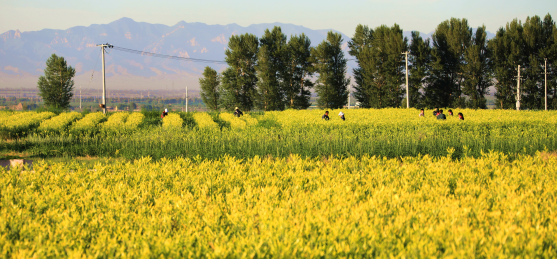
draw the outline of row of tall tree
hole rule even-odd
[[[528,17],[524,25],[516,19],[499,29],[494,39],[488,40],[485,25],[473,30],[466,19],[453,18],[439,24],[430,39],[423,39],[418,32],[412,32],[410,42],[402,36],[402,31],[396,23],[393,27],[382,26],[372,29],[359,24],[354,35],[349,43],[351,55],[356,57],[359,65],[354,71],[356,98],[365,107],[383,108],[400,106],[405,95],[404,76],[404,59],[401,53],[409,51],[409,95],[411,107],[455,107],[486,108],[487,103],[485,97],[489,92],[489,86],[495,86],[496,107],[508,109],[516,107],[518,66],[521,65],[521,107],[531,109],[543,109],[545,90],[545,61],[547,60],[549,78],[547,82],[548,86],[549,107],[557,110],[557,93],[554,69],[557,53],[557,29],[549,13],[542,21],[538,16]]]
[[[205,68],[203,76],[199,81],[201,88],[201,97],[210,109],[217,110],[222,108],[231,109],[238,107],[244,110],[261,109],[266,111],[273,110],[282,110],[287,108],[304,109],[310,106],[311,87],[318,95],[317,104],[322,107],[335,108],[346,105],[348,96],[348,87],[350,80],[346,77],[347,61],[342,50],[342,36],[338,33],[328,32],[327,38],[316,47],[311,47],[311,41],[305,34],[293,35],[287,41],[287,36],[283,33],[280,27],[275,27],[271,30],[267,29],[260,39],[251,34],[233,35],[230,39],[225,53],[228,66],[221,74],[209,67]],[[316,81],[312,80],[316,74]]]
[[[410,40],[404,37],[402,29],[396,24],[391,27],[382,25],[373,29],[363,25],[357,25],[353,38],[348,41],[349,54],[355,57],[358,65],[353,71],[355,85],[353,94],[361,107],[372,108],[400,107],[406,97],[404,52],[408,52],[409,66],[409,100],[412,107],[453,107],[486,108],[490,85],[495,87],[496,107],[507,109],[516,106],[518,64],[521,68],[520,88],[522,108],[533,109],[544,109],[545,82],[544,67],[547,61],[548,79],[547,83],[549,109],[557,109],[557,83],[554,72],[557,58],[557,27],[549,14],[542,20],[539,16],[529,17],[522,23],[516,19],[499,29],[493,39],[488,40],[485,25],[474,29],[470,27],[466,19],[452,18],[439,24],[430,39],[423,39],[418,32],[412,31]],[[210,68],[206,68],[200,81],[203,101],[212,109],[240,107],[245,110],[256,108],[264,110],[281,110],[287,108],[303,109],[308,107],[312,87],[317,95],[317,106],[324,108],[338,108],[347,104],[349,80],[346,76],[347,62],[341,47],[343,40],[339,33],[329,32],[326,39],[314,48],[305,34],[291,36],[288,40],[278,26],[271,31],[267,29],[261,39],[251,34],[231,36],[225,55],[229,67],[221,74]]]

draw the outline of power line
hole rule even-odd
[[[214,63],[223,64],[227,62],[225,61],[213,60],[202,59],[183,57],[169,55],[153,53],[151,52],[142,51],[130,49],[116,46],[113,46],[113,49],[116,50],[130,53],[137,54],[144,56],[148,56],[162,58],[179,60],[197,62],[210,63]]]
[[[101,55],[101,54],[99,51],[99,56],[97,56],[97,59],[94,67],[93,70],[90,80],[88,84],[88,88],[89,88],[91,81],[92,81],[95,70],[98,63],[98,61]]]
[[[142,55],[143,56],[149,56],[163,58],[181,60],[196,62],[215,63],[221,63],[219,64],[228,63],[225,61],[216,60],[212,60],[193,58],[183,57],[170,55],[160,54],[149,52],[120,47],[116,46],[113,46],[112,50],[113,49],[125,52]],[[358,59],[354,58],[350,58],[345,60],[349,61],[355,61]]]

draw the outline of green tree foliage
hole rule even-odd
[[[256,70],[257,56],[259,44],[258,38],[254,35],[246,33],[242,35],[234,35],[230,37],[227,50],[225,52],[225,60],[229,66],[223,73],[222,79],[223,95],[223,105],[230,110],[237,106],[243,110],[249,111],[254,107],[254,103],[257,98],[257,92],[256,88],[257,80]]]
[[[370,48],[373,37],[373,30],[367,26],[359,24],[356,28],[354,36],[348,43],[350,55],[356,57],[356,61],[359,66],[353,69],[353,74],[356,85],[354,87],[355,90],[353,94],[356,99],[360,104],[360,107],[367,108],[372,107],[373,101],[372,99],[371,84],[366,76],[368,74],[363,67],[365,63],[364,50]]]
[[[488,92],[488,88],[492,85],[492,76],[491,69],[490,52],[487,46],[487,35],[485,29],[485,25],[477,29],[468,48],[465,50],[465,63],[462,68],[464,77],[463,87],[462,92],[469,97],[469,101],[466,107],[478,109],[478,108],[485,109],[487,108],[487,104],[485,96]]]
[[[46,63],[46,67],[44,71],[44,76],[40,76],[37,84],[40,92],[39,94],[43,99],[46,106],[52,108],[67,109],[70,105],[70,101],[73,95],[73,87],[74,83],[73,78],[75,75],[75,69],[67,64],[66,60],[62,57],[57,56],[56,54],[52,54]]]
[[[515,107],[517,82],[515,77],[517,76],[517,66],[522,64],[522,34],[523,28],[521,23],[516,18],[512,22],[508,23],[505,28],[500,28],[497,32],[495,37],[488,42],[488,46],[492,54],[493,68],[494,76],[496,80],[495,86],[496,107],[503,109],[511,109]]]
[[[210,110],[219,111],[221,89],[220,84],[220,77],[217,72],[217,71],[208,66],[204,68],[203,77],[204,78],[200,78],[199,81],[201,92],[200,94],[203,101]]]
[[[523,34],[524,40],[523,65],[525,69],[522,76],[523,81],[521,84],[521,106],[530,109],[544,109],[544,103],[545,88],[544,83],[544,59],[547,58],[549,63],[554,62],[554,41],[551,32],[555,30],[555,23],[548,13],[544,21],[538,16],[528,17],[523,26]]]
[[[288,60],[286,67],[284,81],[284,91],[286,98],[287,107],[294,109],[307,109],[310,105],[310,99],[311,93],[309,89],[313,87],[313,83],[309,78],[313,75],[314,71],[311,56],[311,40],[303,33],[300,35],[295,35],[291,36],[288,45]]]
[[[348,93],[347,88],[350,81],[345,75],[347,68],[347,61],[342,50],[342,44],[343,40],[341,34],[329,31],[326,39],[316,47],[311,49],[311,53],[314,60],[316,71],[319,75],[315,85],[315,88],[318,95],[317,105],[322,108],[340,108],[347,104]]]
[[[464,19],[451,18],[450,20],[445,21],[438,25],[432,37],[433,46],[432,47],[432,54],[431,71],[429,81],[425,90],[426,102],[429,107],[465,107],[465,99],[462,95],[462,84],[464,80],[463,67],[465,60],[465,52],[471,42],[472,36],[472,30],[468,25],[468,21]]]
[[[425,88],[430,71],[431,55],[431,46],[430,39],[423,40],[423,39],[416,30],[411,32],[412,38],[409,48],[409,89],[410,107],[421,108],[427,105],[425,103],[425,98],[423,94],[423,89]]]
[[[284,90],[286,66],[288,62],[288,54],[287,38],[285,34],[283,34],[280,27],[275,26],[272,31],[266,29],[263,36],[260,40],[260,48],[257,56],[258,60],[258,64],[256,68],[258,79],[258,107],[266,111],[273,110],[284,110]]]
[[[527,18],[524,24],[516,19],[507,24],[505,28],[500,28],[495,37],[489,41],[488,46],[492,56],[494,76],[496,80],[495,88],[496,88],[497,107],[507,109],[516,107],[518,65],[521,65],[521,108],[530,109],[543,109],[545,90],[543,70],[544,62],[547,57],[548,66],[556,63],[557,47],[557,30],[553,19],[548,13],[543,20],[537,16]],[[555,79],[548,78],[548,98],[549,108],[557,109],[556,90]]]
[[[362,107],[372,107],[376,108],[393,107],[399,107],[403,98],[404,92],[402,85],[404,82],[404,61],[401,57],[401,53],[406,51],[408,47],[407,39],[402,36],[402,31],[396,23],[393,27],[388,27],[384,25],[378,27],[374,30],[371,30],[366,26],[359,25],[356,30],[355,36],[349,44],[350,49],[350,54],[356,57],[361,68],[353,71],[356,76],[355,97],[360,103]]]
[[[557,29],[555,21],[553,21],[551,15],[547,14],[544,19],[543,26],[543,37],[545,40],[545,47],[541,55],[545,58],[547,58],[547,73],[551,75],[547,75],[547,85],[548,105],[548,109],[557,109],[557,77],[555,77],[556,73],[557,65]],[[544,62],[545,65],[545,59]],[[545,84],[544,87],[545,90]]]

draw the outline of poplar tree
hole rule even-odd
[[[73,89],[74,83],[73,78],[75,75],[75,69],[67,64],[66,60],[62,57],[60,57],[53,53],[46,63],[46,67],[44,70],[44,76],[40,76],[37,85],[40,92],[39,94],[43,99],[46,106],[61,109],[67,109],[70,105],[70,101],[73,96]]]
[[[307,109],[310,105],[310,99],[311,93],[309,89],[313,87],[313,83],[310,79],[314,72],[311,56],[311,40],[303,33],[300,35],[294,35],[290,37],[288,44],[288,60],[286,67],[284,81],[284,92],[286,96],[286,107],[293,109]]]
[[[433,46],[432,47],[432,54],[431,71],[428,84],[425,90],[426,102],[431,107],[465,107],[465,99],[462,95],[462,84],[464,80],[463,69],[465,51],[471,43],[472,34],[472,30],[468,25],[468,21],[464,19],[451,18],[450,20],[445,21],[438,25],[432,37]]]
[[[257,55],[259,47],[259,43],[258,38],[254,35],[246,33],[242,35],[234,35],[230,37],[227,50],[225,52],[225,60],[229,66],[222,74],[223,100],[223,104],[227,109],[231,110],[237,107],[247,111],[253,109],[255,100],[257,100],[257,92],[256,85],[258,81],[255,68],[257,61]]]
[[[274,110],[284,110],[284,91],[286,68],[288,61],[287,36],[283,34],[280,27],[275,26],[271,32],[268,28],[260,40],[260,47],[258,53],[258,64],[255,68],[258,76],[258,107],[265,111]]]
[[[523,52],[522,34],[523,28],[521,23],[516,18],[512,22],[508,23],[505,28],[501,27],[497,32],[495,37],[488,42],[488,47],[492,53],[491,58],[494,65],[493,70],[495,81],[495,87],[496,107],[502,109],[511,109],[516,107],[516,93],[517,81],[515,77],[517,76],[517,66],[522,64],[522,50]]]
[[[516,19],[507,24],[505,28],[500,28],[495,37],[488,42],[488,47],[492,54],[493,71],[496,82],[495,86],[496,90],[495,96],[497,100],[496,104],[498,108],[514,109],[516,107],[518,66],[521,65],[521,109],[544,109],[545,88],[544,67],[546,57],[548,66],[555,64],[557,52],[557,30],[554,22],[549,14],[542,20],[537,16],[527,18],[524,24]],[[548,108],[557,109],[555,81],[548,77]]]
[[[220,83],[220,77],[217,72],[217,71],[208,66],[204,70],[203,74],[203,78],[200,78],[199,81],[201,92],[200,94],[203,101],[209,109],[216,111],[219,110],[221,90]]]
[[[329,31],[326,39],[316,47],[312,48],[311,52],[318,75],[319,73],[315,86],[314,86],[318,95],[317,104],[320,108],[341,108],[347,104],[348,93],[347,88],[350,81],[345,75],[347,68],[347,61],[342,50],[342,44],[343,40],[341,34]]]
[[[364,50],[370,48],[373,37],[373,30],[367,26],[359,24],[356,28],[354,36],[348,43],[350,55],[356,58],[356,61],[359,66],[353,69],[353,74],[355,82],[353,95],[360,104],[360,107],[365,108],[371,108],[374,101],[372,97],[371,85],[370,81],[373,79],[365,76],[370,74],[363,67],[367,57],[363,57],[368,53],[363,54]]]
[[[409,48],[409,57],[408,55],[409,63],[409,89],[410,107],[421,108],[427,105],[425,103],[425,98],[422,92],[426,85],[430,71],[431,51],[430,39],[423,40],[418,31],[411,31],[412,39]]]
[[[523,41],[524,45],[523,58],[523,66],[525,69],[522,75],[521,92],[521,106],[530,109],[544,109],[544,98],[545,94],[544,75],[544,67],[545,58],[548,58],[548,64],[552,64],[555,60],[555,47],[554,38],[551,32],[555,32],[555,23],[548,13],[543,21],[539,16],[528,17],[523,25]]]
[[[464,80],[463,85],[463,93],[469,97],[469,102],[467,103],[467,107],[477,109],[479,108],[484,109],[488,108],[485,96],[488,92],[488,88],[492,83],[492,78],[490,56],[490,52],[487,46],[487,35],[485,29],[485,25],[477,29],[472,39],[470,46],[466,49],[465,56],[465,64],[463,67]]]
[[[407,39],[402,36],[402,31],[396,23],[394,26],[390,27],[383,25],[371,30],[366,27],[359,25],[356,30],[355,36],[349,44],[351,48],[350,54],[356,56],[360,68],[354,71],[357,83],[355,97],[364,107],[384,108],[385,107],[399,107],[403,98],[404,92],[402,85],[404,82],[404,62],[401,58],[401,53],[406,51],[408,47]]]
[[[556,22],[552,18],[549,13],[544,17],[543,26],[543,36],[545,48],[542,52],[542,58],[547,58],[547,67],[548,79],[547,83],[548,99],[548,109],[557,109],[557,79],[555,76],[555,71],[557,67],[557,29]]]

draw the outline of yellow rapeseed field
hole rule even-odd
[[[490,152],[478,158],[467,157],[453,161],[450,156],[434,158],[428,156],[391,159],[365,156],[361,157],[303,159],[295,155],[284,158],[259,157],[243,160],[227,157],[216,160],[178,159],[153,161],[148,158],[127,162],[115,162],[86,167],[77,163],[52,163],[41,161],[35,163],[32,170],[0,170],[0,257],[5,258],[553,258],[557,257],[556,229],[557,211],[557,154],[540,153],[511,160],[501,153]]]
[[[101,112],[98,112],[94,113],[90,113],[88,114],[84,117],[73,124],[70,128],[70,133],[77,135],[82,134],[90,134],[95,132],[99,129],[98,128],[99,123],[103,121],[107,117]]]
[[[230,123],[231,128],[237,128],[242,129],[246,127],[246,121],[234,116],[232,113],[220,113],[219,115],[221,119],[229,123]]]
[[[163,127],[166,128],[181,128],[183,125],[183,121],[179,114],[173,113],[171,113],[169,114],[163,118]]]
[[[70,112],[68,113],[62,113],[59,115],[43,121],[38,128],[38,132],[45,134],[64,134],[70,124],[77,120],[82,119],[82,114],[77,112]]]
[[[330,121],[320,119],[325,110],[293,110],[249,114],[237,118],[229,113],[171,113],[163,119],[139,113],[86,114],[72,113],[0,112],[0,150],[5,153],[27,152],[45,157],[98,155],[100,162],[93,166],[69,160],[62,162],[35,160],[32,169],[0,169],[0,257],[5,258],[556,258],[557,180],[557,112],[453,109],[454,117],[445,111],[448,120],[437,120],[429,110],[421,118],[417,109],[329,109]],[[465,120],[457,120],[457,112],[463,112]],[[103,162],[103,157],[121,157]],[[342,110],[347,121],[337,116]]]
[[[197,126],[202,129],[207,128],[211,129],[215,129],[218,128],[218,124],[214,122],[210,115],[206,113],[194,113],[193,116]]]
[[[0,121],[0,133],[5,136],[16,136],[25,135],[30,132],[40,125],[42,121],[50,118],[56,115],[51,112],[44,112],[40,113],[30,112],[24,112],[22,113],[12,113],[14,114],[6,113],[1,115],[5,117],[5,119]]]

